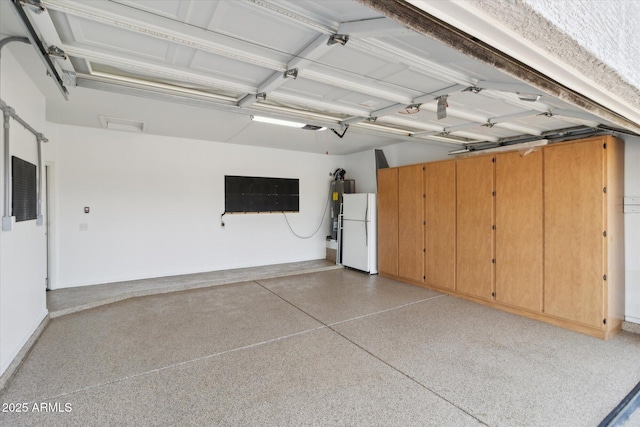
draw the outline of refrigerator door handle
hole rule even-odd
[[[364,221],[368,221],[368,213],[369,205],[368,200],[367,198],[365,206],[365,210]]]
[[[365,246],[368,247],[368,227],[369,221],[365,221],[364,223],[365,231]]]
[[[367,197],[365,207],[364,225],[365,227],[365,247],[368,247],[368,226],[369,220],[368,216],[369,204],[368,195]]]

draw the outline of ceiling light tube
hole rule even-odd
[[[360,122],[358,123],[354,123],[354,126],[368,128],[384,132],[396,134],[401,135],[410,136],[414,133],[412,131],[408,131],[403,129],[399,129],[387,126],[377,124],[369,122]]]
[[[465,148],[457,150],[450,151],[448,154],[450,155],[454,155],[467,153],[471,151],[468,147],[465,147]]]
[[[290,121],[260,116],[255,116],[251,115],[251,120],[258,122],[273,124],[298,128],[302,128],[307,125],[304,123]]]
[[[538,94],[522,93],[517,93],[519,100],[529,102],[535,102],[539,101],[542,96],[543,95]]]

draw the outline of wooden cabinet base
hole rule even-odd
[[[622,319],[608,319],[609,324],[604,328],[601,329],[579,323],[543,313],[531,311],[517,307],[515,307],[457,292],[452,290],[405,279],[400,277],[381,273],[380,275],[384,277],[439,292],[470,301],[489,307],[497,309],[513,314],[532,319],[597,338],[606,340],[612,337],[621,330],[622,323]]]

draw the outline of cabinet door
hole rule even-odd
[[[399,276],[414,281],[423,282],[424,270],[424,222],[423,208],[424,204],[423,189],[423,165],[415,165],[398,168],[399,188],[399,251],[398,264]]]
[[[481,156],[458,160],[456,165],[457,211],[457,226],[456,289],[460,292],[487,299],[491,299],[493,290],[493,223],[493,215],[494,199],[492,194],[494,190],[494,173],[492,156]]]
[[[380,273],[394,276],[398,276],[398,168],[391,169],[382,169],[378,170],[378,192],[377,196],[378,214],[378,269]]]
[[[544,306],[545,313],[597,327],[603,327],[604,299],[604,220],[605,192],[604,164],[605,156],[601,140],[546,147],[544,151],[544,201],[545,205]]]
[[[425,176],[425,249],[425,282],[434,286],[455,290],[456,250],[456,191],[455,160],[431,163],[426,165]]]
[[[542,311],[543,237],[543,185],[542,150],[522,156],[518,151],[496,155],[495,171],[496,249],[495,282],[496,300],[502,303],[538,312]]]

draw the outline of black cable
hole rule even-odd
[[[301,239],[308,239],[314,236],[315,236],[322,226],[323,223],[325,218],[328,206],[329,206],[330,196],[331,191],[329,191],[329,192],[321,220],[318,226],[314,232],[311,235],[307,236],[301,236],[296,233],[292,228],[285,213],[283,211],[283,215],[290,231],[295,236]]]
[[[346,126],[345,124],[344,132],[343,130],[342,134],[338,133],[335,129],[331,128],[331,132],[332,130],[334,134],[335,134],[342,139],[346,133],[349,127],[348,123]]]

